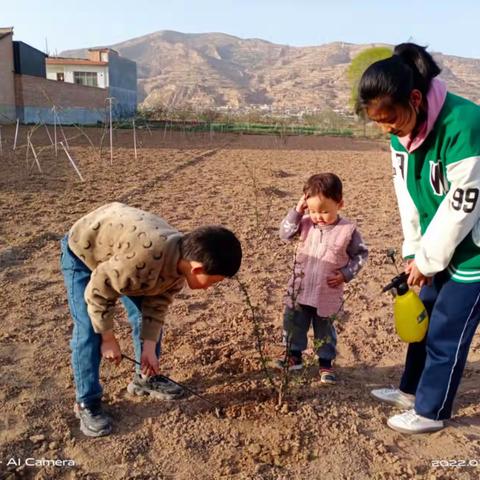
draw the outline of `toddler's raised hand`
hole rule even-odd
[[[304,214],[307,208],[308,208],[307,206],[305,194],[304,193],[298,202],[296,207],[296,211],[299,213]]]

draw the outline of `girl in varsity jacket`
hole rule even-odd
[[[403,249],[409,286],[421,286],[420,295],[430,316],[429,328],[425,340],[409,344],[404,372],[398,389],[381,389],[372,391],[373,397],[410,410],[388,419],[388,425],[397,431],[415,433],[439,430],[451,415],[453,401],[461,379],[471,342],[480,319],[480,200],[480,106],[449,92],[437,77],[441,70],[425,48],[409,43],[396,46],[392,57],[374,63],[364,73],[359,83],[357,109],[391,135],[391,152],[395,186],[404,238]]]

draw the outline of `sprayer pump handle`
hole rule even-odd
[[[389,284],[385,286],[382,290],[382,292],[386,292],[391,289],[393,288],[397,289],[397,293],[401,295],[405,294],[408,290],[408,285],[407,283],[408,275],[406,272],[402,272],[402,273],[394,277]]]

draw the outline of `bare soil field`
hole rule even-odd
[[[372,388],[398,384],[406,348],[394,333],[391,297],[379,291],[396,272],[385,256],[387,248],[400,248],[401,232],[391,180],[391,169],[387,142],[321,137],[270,137],[190,135],[158,131],[139,131],[138,157],[135,161],[131,130],[115,131],[112,163],[106,141],[101,157],[78,128],[65,129],[72,154],[85,180],[81,182],[63,152],[56,159],[45,129],[39,129],[31,136],[43,174],[25,151],[27,128],[21,128],[16,154],[12,155],[13,127],[2,127],[3,152],[0,156],[0,298],[1,309],[0,351],[0,478],[71,479],[273,479],[472,479],[480,477],[480,467],[439,467],[431,462],[469,460],[480,463],[480,342],[475,338],[457,401],[455,415],[445,430],[429,435],[407,436],[389,430],[385,421],[396,409],[373,401],[369,393]],[[337,323],[339,337],[338,386],[322,387],[313,364],[301,377],[292,379],[285,401],[280,407],[262,371],[250,310],[235,280],[228,280],[208,291],[181,291],[169,312],[161,357],[161,372],[197,391],[224,408],[224,418],[217,418],[209,405],[192,396],[172,402],[129,396],[125,389],[134,371],[131,363],[101,365],[105,399],[116,424],[112,436],[94,439],[83,437],[73,413],[74,391],[70,366],[69,338],[72,326],[59,265],[59,240],[77,218],[106,202],[119,201],[157,213],[182,232],[204,224],[222,224],[235,231],[243,243],[244,259],[240,274],[260,317],[266,357],[275,358],[282,353],[281,336],[282,301],[292,264],[292,247],[277,239],[279,221],[298,200],[305,178],[320,171],[335,171],[345,182],[345,216],[356,222],[370,249],[369,264],[347,288],[345,311]],[[124,353],[133,355],[128,322],[119,307],[116,328]],[[25,466],[26,458],[73,460],[75,466]],[[101,130],[87,129],[93,145],[100,145]],[[10,458],[19,459],[21,466],[6,465]]]

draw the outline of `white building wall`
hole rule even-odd
[[[47,63],[46,68],[47,79],[53,80],[57,80],[57,73],[64,73],[64,67],[61,65],[48,65]]]
[[[46,68],[47,70],[47,78],[53,80],[57,80],[57,72],[64,72],[64,81],[68,83],[74,83],[74,72],[97,72],[97,80],[99,88],[108,88],[108,67],[99,65],[60,65],[56,64],[52,65],[47,64]]]

